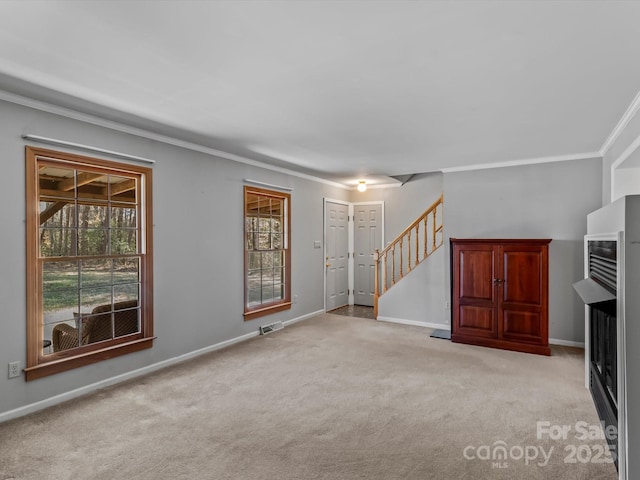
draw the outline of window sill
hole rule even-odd
[[[71,357],[44,363],[24,369],[26,381],[34,380],[58,373],[94,363],[127,354],[146,349],[151,348],[156,337],[149,337],[136,340],[122,344],[112,346],[97,350],[76,355]]]
[[[274,313],[290,309],[292,304],[289,300],[288,302],[280,303],[271,306],[265,307],[259,309],[248,311],[244,313],[244,320],[247,321]]]

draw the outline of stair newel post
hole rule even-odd
[[[375,248],[374,257],[375,261],[374,276],[374,318],[377,319],[378,308],[379,288],[379,271],[380,265],[379,250]]]

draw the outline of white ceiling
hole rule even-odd
[[[419,173],[480,164],[572,156],[588,156],[597,153],[640,89],[640,2],[626,1],[188,1],[5,1],[0,1],[0,89],[45,100],[255,160],[337,181],[355,183],[359,177],[380,181],[380,176]]]

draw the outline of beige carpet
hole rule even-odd
[[[327,314],[154,374],[0,425],[0,479],[105,479],[259,479],[270,480],[293,479],[510,479],[616,479],[614,465],[597,462],[598,450],[606,442],[577,440],[574,425],[580,421],[596,425],[598,421],[589,393],[584,389],[581,350],[555,347],[552,358],[456,344],[429,337],[430,330]],[[566,440],[537,439],[537,421],[572,426]],[[495,445],[507,446],[507,460],[483,460]],[[519,457],[526,452],[532,457],[535,449],[539,457],[531,462]],[[580,460],[570,454],[573,447],[581,450]],[[539,448],[550,456],[546,466]]]

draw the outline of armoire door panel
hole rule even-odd
[[[537,251],[528,251],[508,250],[506,247],[502,257],[503,261],[503,301],[505,302],[540,306],[542,301],[541,262],[541,252]]]
[[[462,305],[459,310],[459,320],[457,329],[458,333],[490,337],[495,337],[497,329],[495,317],[494,309],[485,307]]]
[[[460,297],[461,301],[466,302],[480,300],[493,301],[494,292],[493,283],[493,273],[494,257],[493,250],[489,249],[465,249],[460,251],[459,259],[460,263],[459,269],[460,273]]]
[[[541,315],[539,312],[523,311],[515,311],[503,310],[502,321],[502,338],[520,341],[531,341],[539,343],[542,335],[541,320]]]

